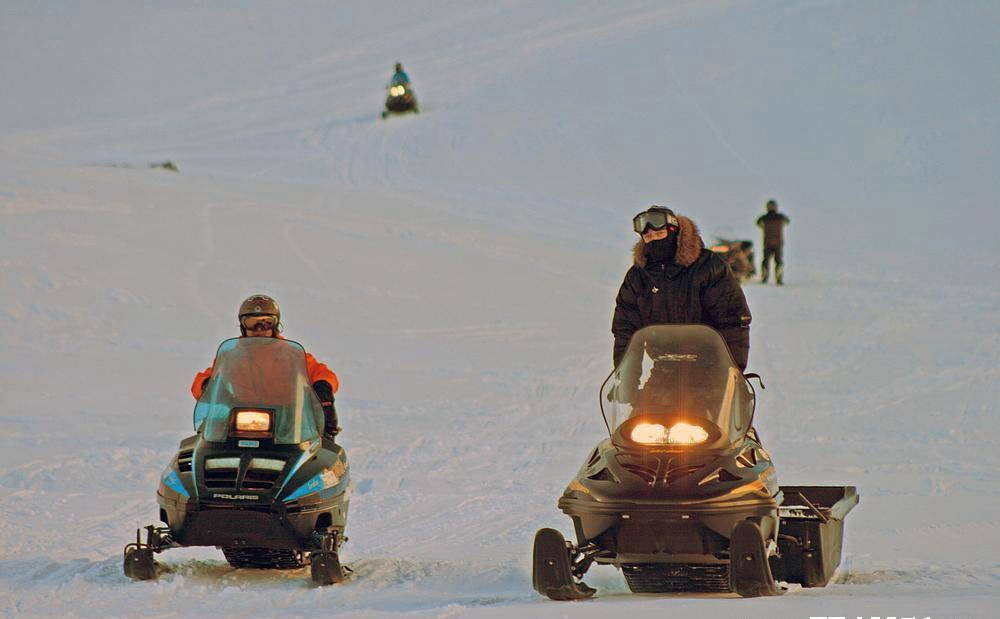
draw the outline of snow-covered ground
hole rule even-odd
[[[0,454],[0,616],[157,616],[391,615],[504,617],[627,614],[638,617],[996,617],[1000,538],[997,446],[1000,363],[996,170],[1000,168],[1000,9],[992,2],[679,1],[430,3],[15,1],[0,5]],[[530,539],[541,525],[572,530],[555,499],[603,431],[595,394],[610,365],[612,300],[629,262],[631,216],[652,202],[668,203],[712,233],[758,238],[753,222],[772,196],[789,216],[786,287],[745,286],[754,317],[750,369],[764,376],[756,423],[785,483],[854,484],[863,498],[847,521],[843,568],[835,584],[767,599],[630,595],[616,570],[595,567],[588,577],[599,597],[572,605],[541,599],[530,586]],[[138,527],[155,521],[157,477],[191,424],[190,377],[208,364],[219,341],[236,333],[236,305],[254,291],[272,294],[281,302],[287,334],[334,368],[343,382],[338,401],[354,486],[344,559],[356,571],[347,584],[314,589],[304,574],[232,570],[215,549],[174,550],[160,556],[170,571],[154,583],[131,583],[121,574],[121,549]],[[382,88],[399,59],[413,77],[424,113],[381,121]],[[147,166],[168,159],[180,166],[177,174]]]

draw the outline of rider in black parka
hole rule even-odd
[[[613,356],[616,368],[626,350],[631,336],[642,327],[660,324],[697,323],[711,326],[721,333],[740,369],[745,370],[748,358],[751,315],[740,284],[727,264],[715,253],[705,248],[697,227],[689,218],[677,215],[667,207],[654,206],[635,217],[636,230],[642,237],[633,249],[634,264],[627,272],[618,294],[612,325],[614,340]],[[661,229],[652,224],[667,223]]]

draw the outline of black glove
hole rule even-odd
[[[324,413],[325,421],[323,433],[330,436],[335,436],[339,433],[341,429],[338,425],[337,415],[334,402],[335,400],[331,384],[324,380],[320,380],[313,383],[313,388],[320,400]]]
[[[325,380],[319,380],[312,384],[313,389],[321,402],[325,403],[333,401],[334,397],[332,386]]]
[[[322,402],[325,419],[324,433],[330,436],[335,436],[340,433],[341,429],[338,424],[337,413],[333,402]]]

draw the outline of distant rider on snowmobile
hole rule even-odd
[[[280,319],[280,309],[276,301],[268,296],[259,294],[249,297],[241,303],[238,313],[238,318],[242,337],[270,337],[284,339],[280,334],[282,327]],[[306,353],[305,358],[308,377],[322,405],[325,417],[324,433],[331,438],[340,432],[333,396],[339,388],[339,381],[336,375],[327,365],[316,360],[313,355]],[[214,364],[196,375],[191,387],[191,391],[196,400],[200,398],[214,367]]]
[[[391,79],[390,85],[393,86],[399,85],[408,86],[410,85],[410,79],[403,69],[402,64],[397,62],[394,68],[395,72]]]
[[[751,315],[744,295],[738,280],[722,258],[705,247],[696,226],[689,218],[677,215],[668,207],[653,205],[633,218],[634,231],[641,237],[633,249],[633,264],[627,272],[617,296],[612,325],[614,338],[613,361],[618,366],[634,333],[643,327],[661,324],[695,323],[708,325],[721,333],[739,369],[745,370],[748,359]],[[654,364],[654,376],[658,370]]]

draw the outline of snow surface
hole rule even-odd
[[[997,418],[1000,372],[997,175],[1000,164],[1000,10],[995,2],[737,1],[427,2],[10,1],[0,5],[0,443],[0,615],[57,616],[560,616],[783,617],[837,616],[996,617],[1000,581]],[[754,317],[750,369],[764,376],[756,423],[785,483],[856,484],[862,499],[847,521],[843,568],[829,588],[792,590],[780,598],[744,600],[727,596],[632,596],[617,571],[599,566],[588,574],[597,599],[556,604],[530,589],[530,540],[540,526],[572,527],[554,502],[603,431],[595,394],[610,365],[612,300],[629,262],[630,217],[653,201],[694,217],[704,231],[758,239],[753,222],[772,196],[789,216],[786,287],[745,286]],[[274,294],[282,304],[287,334],[336,369],[343,384],[338,398],[354,491],[343,558],[355,571],[350,583],[314,589],[304,573],[231,570],[214,548],[172,550],[160,556],[170,571],[155,582],[131,583],[121,574],[121,550],[136,528],[155,521],[157,477],[191,427],[190,377],[210,362],[217,343],[234,334],[236,304],[254,291]],[[403,61],[422,101],[420,116],[377,119],[394,61]],[[181,168],[177,174],[147,166],[169,159]]]

